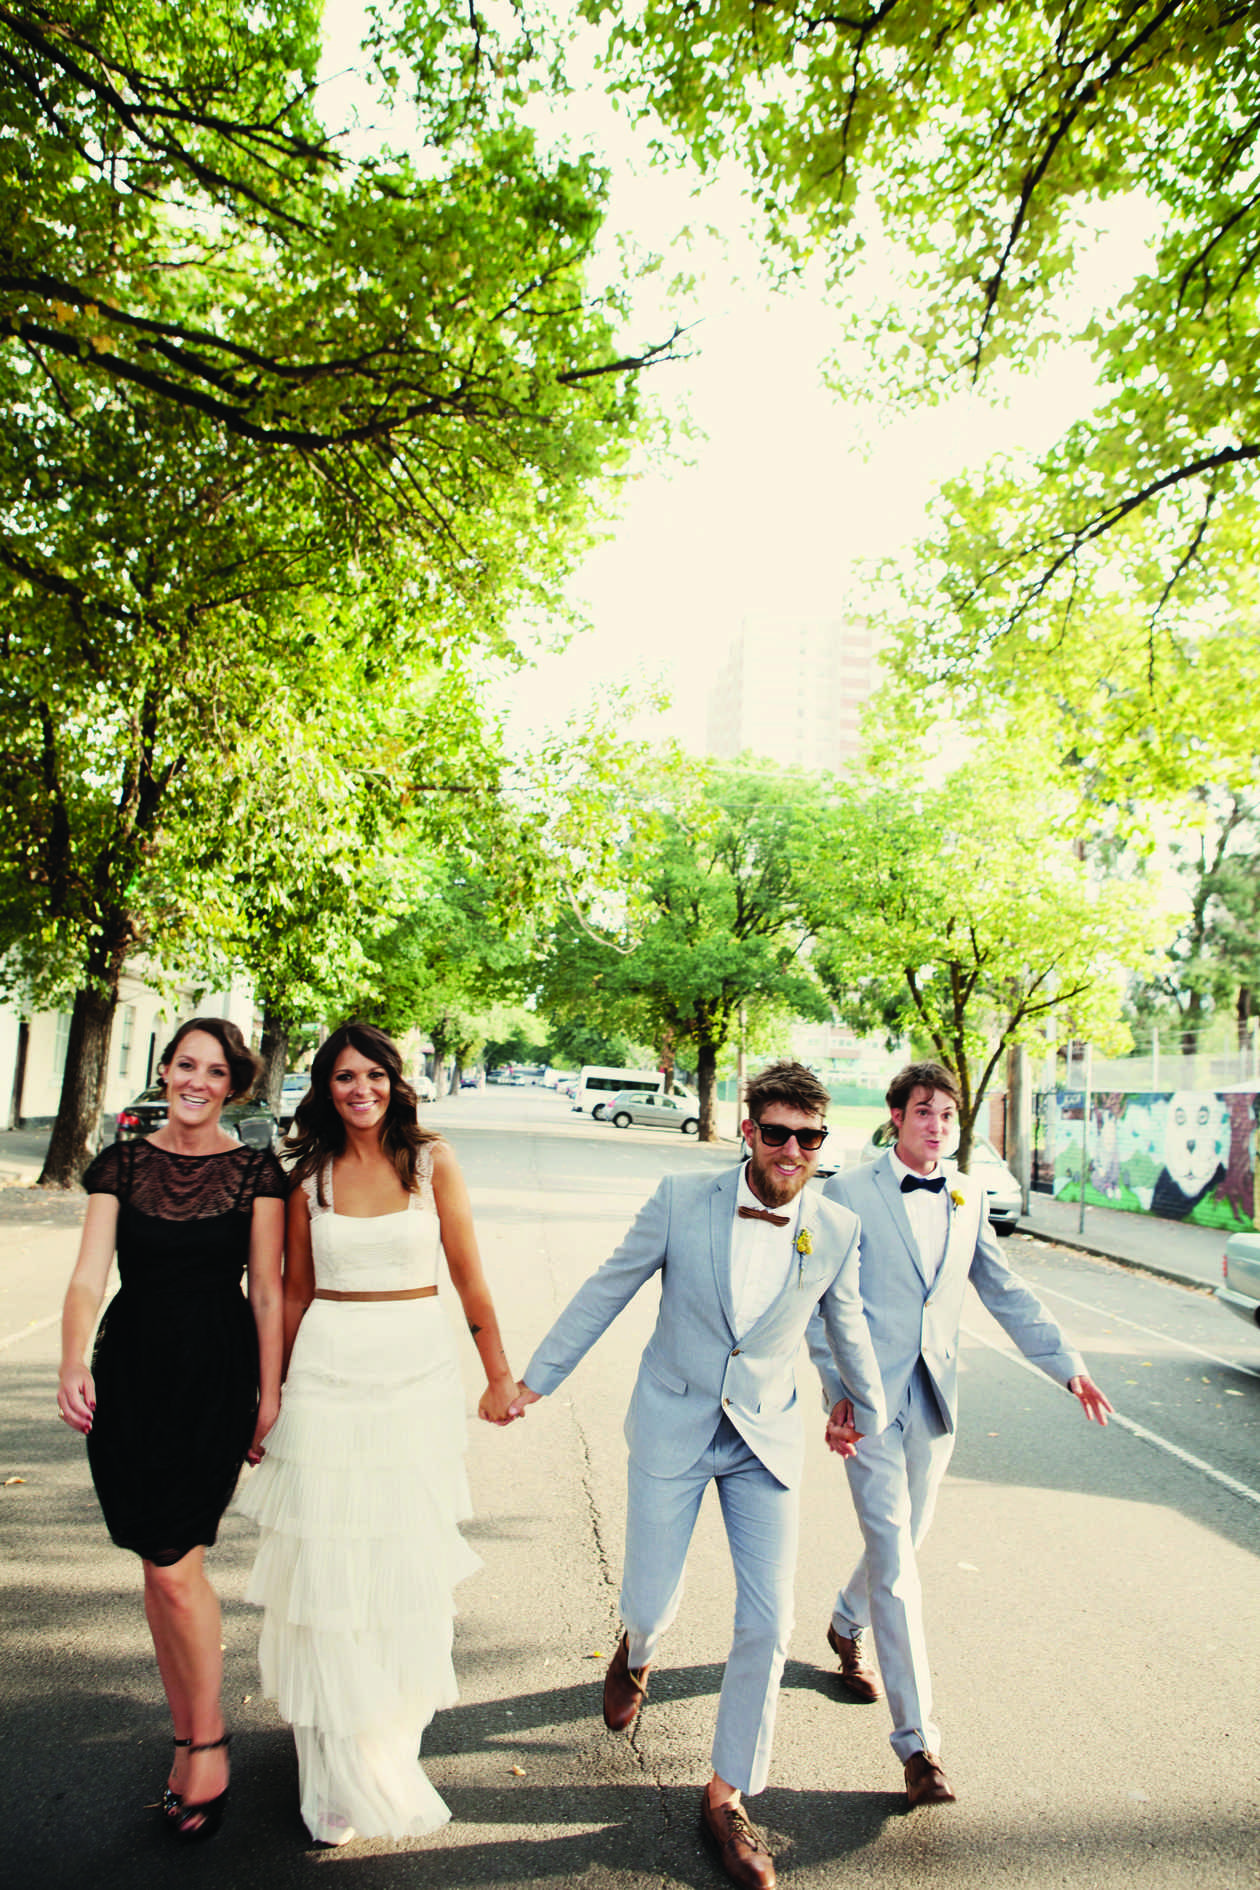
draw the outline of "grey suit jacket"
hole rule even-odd
[[[848,1207],[861,1218],[860,1283],[863,1303],[879,1363],[889,1418],[898,1414],[917,1363],[922,1357],[946,1432],[955,1431],[958,1405],[957,1356],[965,1292],[968,1282],[1025,1356],[1063,1386],[1086,1369],[1082,1357],[1067,1345],[1057,1325],[1029,1287],[1004,1262],[989,1223],[985,1190],[974,1178],[950,1173],[947,1188],[949,1227],[945,1255],[935,1278],[929,1286],[891,1160],[886,1152],[873,1163],[829,1179],[824,1196]],[[833,1404],[837,1379],[822,1326],[811,1322],[809,1349],[822,1378],[825,1399]]]
[[[661,1274],[661,1298],[656,1327],[644,1352],[624,1428],[632,1457],[654,1476],[681,1475],[701,1457],[724,1413],[774,1477],[788,1489],[800,1483],[803,1437],[794,1366],[812,1313],[831,1356],[836,1396],[852,1399],[859,1431],[881,1430],[886,1422],[878,1368],[861,1306],[857,1275],[858,1225],[853,1215],[810,1192],[802,1208],[801,1227],[809,1229],[813,1250],[799,1255],[784,1290],[741,1340],[733,1329],[730,1250],[740,1170],[664,1178],[610,1258],[584,1283],[537,1349],[525,1371],[525,1383],[542,1395],[558,1386],[650,1277]]]

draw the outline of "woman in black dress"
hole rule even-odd
[[[282,1337],[281,1265],[286,1184],[274,1153],[238,1144],[219,1124],[224,1103],[250,1090],[261,1068],[234,1025],[220,1018],[198,1018],[181,1025],[158,1066],[168,1097],[168,1122],[151,1137],[105,1149],[84,1174],[88,1203],[79,1255],[65,1299],[58,1404],[62,1419],[86,1436],[93,1479],[112,1539],[142,1557],[146,1613],[173,1722],[175,1757],[162,1804],[171,1829],[182,1838],[205,1838],[218,1827],[227,1793],[228,1763],[221,1699],[220,1607],[204,1571],[204,1546],[212,1544],[246,1456],[256,1463],[279,1408]],[[100,1325],[90,1370],[85,1361],[116,1248],[121,1284]],[[248,1268],[248,1302],[239,1288]]]

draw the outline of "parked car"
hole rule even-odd
[[[990,1224],[999,1235],[1008,1235],[1015,1231],[1020,1215],[1022,1203],[1019,1183],[994,1146],[984,1138],[977,1136],[973,1140],[969,1173],[984,1185],[988,1198]],[[890,1122],[884,1122],[872,1135],[859,1156],[859,1165],[870,1163],[896,1140],[896,1130]],[[943,1168],[957,1172],[957,1164],[952,1155],[943,1159]]]
[[[279,1124],[266,1099],[253,1097],[225,1103],[219,1120],[226,1131],[251,1147],[277,1146],[280,1133]],[[166,1123],[168,1116],[166,1091],[163,1084],[150,1085],[117,1114],[114,1140],[125,1142],[152,1134]]]
[[[636,1091],[623,1091],[615,1094],[604,1107],[604,1115],[620,1128],[632,1126],[658,1127],[679,1130],[685,1134],[697,1134],[699,1127],[698,1100],[684,1094],[643,1093]]]
[[[309,1089],[310,1084],[309,1073],[288,1074],[283,1078],[277,1116],[280,1129],[287,1132],[291,1124],[297,1108]]]
[[[1227,1237],[1223,1259],[1223,1283],[1215,1288],[1215,1295],[1222,1305],[1254,1327],[1260,1326],[1260,1232],[1236,1232]]]
[[[421,1073],[411,1079],[418,1101],[422,1103],[435,1101],[436,1096],[436,1090],[432,1079],[427,1074]]]

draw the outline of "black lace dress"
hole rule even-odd
[[[112,1540],[158,1565],[173,1565],[197,1544],[213,1544],[253,1434],[258,1404],[258,1349],[254,1318],[240,1285],[249,1254],[254,1200],[285,1197],[288,1185],[273,1152],[243,1146],[203,1157],[177,1154],[140,1140],[108,1147],[93,1162],[82,1179],[86,1191],[118,1196],[117,1251],[120,1285],[101,1322],[92,1359],[97,1405],[87,1447],[93,1479]]]

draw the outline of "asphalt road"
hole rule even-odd
[[[1123,1420],[1099,1433],[1064,1394],[1024,1367],[976,1301],[966,1320],[962,1436],[923,1560],[939,1714],[958,1805],[906,1813],[884,1706],[847,1705],[833,1691],[824,1636],[833,1590],[859,1547],[843,1477],[812,1421],[795,1629],[770,1786],[753,1807],[777,1851],[781,1883],[817,1890],[859,1877],[875,1890],[1026,1885],[1095,1890],[1226,1890],[1260,1883],[1256,1703],[1260,1693],[1260,1342],[1207,1297],[1017,1235],[1004,1246],[1080,1343]],[[455,1654],[463,1698],[425,1737],[426,1762],[454,1817],[430,1840],[313,1852],[298,1818],[292,1742],[257,1689],[255,1614],[241,1602],[253,1535],[229,1517],[210,1561],[224,1605],[228,1716],[235,1730],[233,1800],[221,1836],[202,1850],[177,1849],[149,1810],[165,1771],[167,1726],[140,1605],[137,1564],[104,1536],[80,1444],[55,1418],[56,1314],[75,1246],[73,1215],[60,1204],[0,1226],[0,1620],[0,1776],[4,1777],[0,1876],[17,1890],[209,1884],[284,1890],[333,1869],[339,1890],[558,1883],[714,1886],[724,1881],[698,1840],[696,1813],[731,1618],[732,1587],[716,1504],[706,1501],[692,1554],[687,1595],[633,1736],[613,1738],[598,1719],[599,1680],[614,1643],[624,1514],[622,1413],[654,1308],[645,1292],[558,1393],[505,1433],[471,1424],[470,1469],[478,1515],[468,1532],[485,1565],[460,1591]],[[487,1091],[429,1112],[459,1148],[516,1370],[573,1288],[604,1256],[663,1171],[726,1165],[732,1151],[587,1123],[546,1092]],[[470,1414],[479,1389],[472,1344],[462,1344]]]

